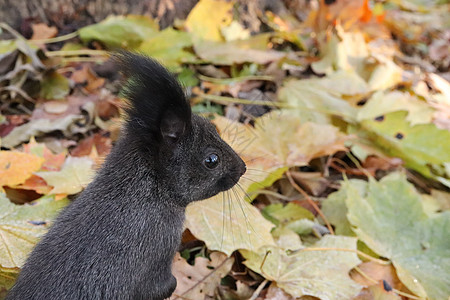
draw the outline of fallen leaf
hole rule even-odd
[[[402,298],[394,292],[392,291],[386,291],[384,288],[383,283],[378,283],[380,284],[372,285],[363,289],[358,296],[355,297],[351,299],[353,300],[401,300]]]
[[[187,17],[185,24],[186,29],[195,36],[204,40],[217,41],[224,41],[220,31],[221,28],[229,25],[232,20],[232,11],[233,3],[219,0],[201,0],[196,4]]]
[[[77,122],[81,122],[84,120],[84,116],[80,115],[69,115],[62,118],[54,120],[45,119],[41,119],[33,120],[23,125],[14,128],[7,136],[2,139],[2,147],[8,148],[12,148],[24,142],[29,141],[31,137],[35,136],[39,136],[45,133],[59,130],[70,136],[72,127],[75,127]]]
[[[47,39],[52,38],[56,36],[58,32],[57,28],[54,26],[48,26],[47,24],[43,23],[40,23],[36,24],[32,24],[33,36],[32,34],[31,40]]]
[[[146,39],[157,33],[159,27],[157,22],[147,16],[128,15],[126,16],[110,16],[101,22],[96,24],[90,25],[79,29],[79,33],[81,40],[85,43],[92,41],[99,41],[109,48],[120,48],[135,49]]]
[[[40,96],[46,99],[51,99],[49,100],[58,99],[62,99],[69,94],[70,90],[69,83],[66,77],[56,72],[51,72],[45,75],[43,80],[41,83],[41,87]]]
[[[356,239],[349,237],[333,236],[327,235],[311,247],[319,249],[316,251],[308,251],[307,247],[304,252],[300,249],[289,254],[279,248],[272,246],[267,246],[260,248],[258,252],[253,252],[246,250],[239,250],[246,260],[244,264],[254,271],[260,273],[267,279],[276,282],[277,286],[281,288],[294,297],[300,297],[304,295],[309,295],[317,297],[324,300],[343,299],[349,299],[360,291],[361,286],[350,279],[348,272],[360,262],[355,253],[343,251],[333,250],[335,248],[339,248],[356,250]]]
[[[450,162],[450,131],[439,129],[433,124],[423,124],[411,126],[406,119],[407,112],[403,111],[399,111],[390,113],[368,120],[364,120],[360,123],[365,132],[362,134],[369,134],[369,137],[378,148],[382,150],[387,154],[402,159],[406,166],[415,170],[428,177],[432,177],[438,175],[442,176],[444,174],[434,174],[430,165],[441,166],[445,163]]]
[[[275,243],[270,233],[273,225],[263,217],[257,208],[245,201],[245,195],[236,190],[236,194],[233,192],[225,192],[207,200],[191,203],[186,209],[186,226],[195,237],[205,242],[209,250],[218,250],[230,256],[236,249],[245,249],[256,250],[265,245],[274,245]]]
[[[366,102],[362,108],[358,110],[357,116],[357,120],[360,121],[371,119],[396,111],[407,111],[408,113],[406,119],[411,125],[431,123],[435,110],[427,103],[418,99],[410,94],[399,91],[394,91],[390,92],[377,92]]]
[[[50,193],[53,194],[67,194],[69,195],[78,193],[89,184],[93,177],[94,173],[92,168],[94,163],[90,158],[84,157],[74,157],[68,156],[60,171],[48,171],[36,172],[35,174],[41,177],[46,181],[48,185],[53,186],[53,188]]]
[[[139,47],[139,51],[152,57],[158,60],[168,68],[175,69],[182,63],[190,62],[197,60],[194,54],[183,49],[193,46],[190,34],[182,31],[178,31],[171,28],[167,28],[150,38],[145,40]]]
[[[16,268],[6,268],[0,267],[0,299],[5,299],[8,291],[14,284],[18,276],[19,270]]]
[[[255,49],[251,47],[251,39],[247,40],[242,40],[224,43],[204,40],[195,41],[194,45],[194,49],[197,55],[205,61],[218,65],[226,65],[239,64],[247,62],[251,62],[259,64],[265,64],[270,62],[279,60],[285,56],[286,54],[282,52],[273,50],[265,50]]]
[[[348,191],[346,201],[348,212],[347,216],[357,236],[374,251],[381,256],[391,259],[397,271],[398,277],[408,288],[420,297],[428,297],[432,299],[444,299],[450,295],[450,277],[448,273],[450,266],[450,240],[448,234],[450,230],[450,212],[443,212],[430,219],[425,213],[421,203],[421,198],[412,185],[407,182],[405,175],[398,173],[392,173],[377,182],[371,178],[364,193],[354,187],[354,181],[350,180],[345,183]]]
[[[63,207],[68,204],[68,199],[56,201],[50,196],[43,197],[29,204],[19,205],[14,204],[9,201],[5,194],[0,193],[0,234],[2,238],[0,242],[0,266],[6,268],[18,268],[22,267],[29,253],[41,237],[45,234],[53,219]]]
[[[346,94],[345,90],[340,87],[331,80],[324,81],[321,79],[309,79],[305,80],[290,80],[284,83],[284,85],[279,91],[279,99],[284,102],[296,108],[299,118],[304,121],[309,121],[321,124],[327,124],[331,123],[331,116],[335,115],[347,120],[351,121],[355,119],[356,109],[350,105],[350,103],[342,98],[342,92]],[[360,84],[354,84],[361,87],[348,89],[347,92],[353,91],[358,93],[366,91],[366,84],[360,81]]]
[[[28,144],[23,144],[23,152],[35,155],[41,157],[45,160],[40,169],[44,171],[58,171],[61,167],[64,162],[66,157],[66,153],[62,152],[55,155],[44,143],[37,143],[33,137]]]
[[[195,265],[191,265],[177,253],[174,259],[172,270],[177,280],[177,287],[170,299],[179,299],[179,295],[183,299],[206,299],[215,295],[216,288],[220,285],[221,279],[229,273],[233,264],[234,260],[219,252],[214,252],[210,254],[210,259],[203,257],[195,257]]]
[[[35,172],[39,170],[44,162],[44,159],[38,156],[30,154],[20,152],[12,151],[0,151],[0,188],[3,186],[12,186],[17,185],[23,183]]]
[[[360,273],[356,270],[352,270],[350,274],[351,278],[360,284],[366,286],[370,286],[374,284],[374,280],[379,283],[386,282],[390,287],[401,291],[404,286],[401,282],[397,276],[395,269],[391,264],[387,265],[382,265],[378,263],[369,261],[359,264],[358,269],[364,273]]]

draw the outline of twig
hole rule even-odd
[[[255,300],[259,295],[262,290],[269,281],[268,279],[265,279],[258,287],[254,292],[250,298],[247,300]]]
[[[236,98],[206,94],[202,93],[197,93],[196,95],[202,98],[221,104],[225,105],[231,103],[243,104],[254,105],[258,105],[274,107],[285,108],[294,108],[293,106],[289,105],[289,104],[276,102],[259,100],[252,100]]]
[[[45,39],[41,39],[29,40],[30,42],[42,44],[46,44],[55,43],[68,40],[74,38],[78,36],[78,31],[77,31],[64,35],[52,38]]]
[[[107,56],[109,52],[101,50],[100,50],[80,49],[82,50],[72,50],[52,51],[46,51],[45,54],[47,57],[62,56],[78,56],[82,55],[101,56]]]
[[[176,295],[175,300],[179,298],[181,298],[185,299],[186,298],[182,297],[195,288],[201,283],[203,282],[214,273],[219,269],[229,260],[230,260],[230,257],[227,257],[223,262],[219,264],[216,268],[191,287],[180,295]]]
[[[310,197],[300,186],[296,184],[291,175],[289,169],[286,173],[287,177],[291,184],[299,193],[303,195],[308,202],[316,211],[321,217],[322,218],[331,234],[333,235],[335,234],[333,229],[327,218],[325,216],[321,210],[317,205]]]

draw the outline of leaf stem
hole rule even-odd
[[[220,104],[225,105],[232,103],[242,104],[253,105],[258,105],[274,107],[283,108],[294,108],[294,107],[288,104],[284,103],[279,103],[270,101],[256,100],[252,100],[236,98],[229,97],[223,96],[212,95],[201,93],[197,93],[196,95],[200,97]]]
[[[68,40],[74,38],[78,36],[78,31],[74,31],[74,32],[64,35],[55,37],[54,38],[42,39],[29,40],[30,42],[42,44],[46,44],[55,43]]]
[[[108,55],[108,51],[100,50],[80,49],[82,50],[72,50],[52,51],[46,51],[45,54],[47,57],[64,56],[78,56],[83,55],[102,56],[106,56]]]

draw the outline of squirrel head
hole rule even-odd
[[[186,205],[193,201],[205,199],[232,188],[245,172],[246,168],[245,164],[232,148],[220,138],[214,125],[205,118],[192,114],[189,102],[186,98],[182,88],[174,76],[156,61],[146,56],[127,52],[122,52],[115,56],[123,72],[128,81],[123,90],[123,94],[128,103],[125,109],[127,115],[124,133],[129,138],[138,143],[140,155],[145,155],[149,162],[148,167],[152,169],[156,177],[159,191],[168,195],[179,205]]]

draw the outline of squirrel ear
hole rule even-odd
[[[186,129],[187,125],[185,121],[179,116],[171,110],[166,110],[161,120],[160,128],[162,136],[164,140],[170,143],[176,142],[184,133]]]

